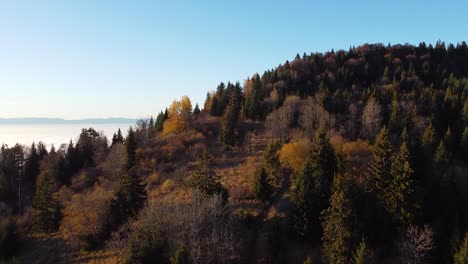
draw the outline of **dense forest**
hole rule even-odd
[[[124,133],[118,130],[110,140],[93,128],[84,128],[76,141],[48,150],[41,141],[28,146],[2,146],[0,152],[0,263],[262,263],[468,263],[468,47],[465,42],[447,45],[440,41],[433,45],[398,45],[368,44],[344,50],[299,55],[273,69],[252,76],[243,83],[220,83],[215,91],[208,93],[203,106],[193,105],[189,97],[183,96],[153,118],[140,121]]]

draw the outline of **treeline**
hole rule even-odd
[[[440,43],[427,46],[367,44],[349,49],[300,56],[260,75],[256,74],[243,83],[220,83],[215,91],[208,93],[202,110],[184,95],[155,117],[140,121],[124,136],[119,129],[109,141],[93,129],[83,129],[77,142],[48,151],[41,142],[28,148],[18,145],[11,147],[3,146],[0,153],[0,213],[6,220],[0,223],[0,256],[9,257],[15,251],[10,248],[20,239],[27,243],[31,233],[59,233],[75,249],[87,251],[102,249],[121,252],[119,262],[138,263],[416,263],[468,263],[468,64],[468,48],[465,42],[456,45]]]

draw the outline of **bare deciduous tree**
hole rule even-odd
[[[374,139],[377,134],[380,130],[382,122],[382,115],[381,117],[382,108],[378,102],[374,97],[370,97],[363,111],[362,116],[362,132],[363,136],[369,139]]]
[[[412,226],[408,227],[406,231],[399,240],[397,244],[399,251],[399,263],[406,264],[410,264],[429,263],[428,260],[431,251],[434,247],[433,237],[434,235],[432,230],[427,224],[421,228],[416,226]]]

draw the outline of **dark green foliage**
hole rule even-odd
[[[221,195],[225,201],[228,197],[227,191],[220,182],[220,177],[215,172],[213,168],[214,164],[213,158],[211,154],[209,153],[207,148],[205,148],[197,162],[197,166],[195,170],[192,175],[192,187],[200,191],[205,195],[210,196],[217,195]]]
[[[458,248],[453,258],[454,260],[453,264],[467,264],[468,262],[468,232],[467,235],[466,233],[462,242]]]
[[[162,110],[158,115],[156,119],[155,126],[155,130],[159,132],[160,132],[164,129],[163,128],[164,123],[168,118],[167,108],[163,114]]]
[[[322,221],[323,231],[322,243],[323,249],[323,256],[326,263],[337,263],[344,264],[349,263],[352,234],[351,223],[352,225],[352,206],[348,196],[345,191],[341,190],[333,193],[330,198],[330,207],[323,212],[321,217]]]
[[[400,147],[397,153],[394,155],[390,173],[391,177],[390,182],[386,185],[388,186],[386,190],[381,190],[385,192],[386,207],[393,219],[400,227],[404,228],[413,223],[414,217],[414,201],[410,200],[412,199],[413,190],[412,177],[413,171],[409,162],[409,152],[405,142],[403,142]]]
[[[240,110],[239,94],[235,92],[232,92],[229,99],[229,102],[226,108],[222,117],[220,130],[219,137],[220,143],[226,146],[234,146],[236,142],[236,137],[238,137],[237,132],[238,134],[238,126]]]
[[[306,161],[303,168],[295,177],[293,185],[293,189],[291,195],[291,204],[290,223],[297,234],[302,237],[310,237],[313,233],[313,225],[318,221],[314,203],[315,187],[315,181],[313,177],[313,165],[310,156]]]
[[[354,253],[353,252],[352,264],[369,264],[373,263],[371,257],[372,259],[372,253],[368,247],[368,246],[366,242],[364,238],[359,244]]]
[[[391,180],[391,175],[392,155],[393,157],[392,148],[388,136],[388,131],[384,126],[380,131],[376,138],[372,152],[373,157],[369,165],[368,178],[376,192],[381,198],[381,200],[385,200],[385,193]]]
[[[87,128],[89,129],[82,129],[82,131],[79,137],[79,139],[76,145],[77,150],[78,149],[80,157],[80,167],[91,167],[95,165],[94,156],[95,148],[95,144],[94,144],[96,140],[100,136],[98,132],[96,130],[92,128]]]
[[[124,143],[124,139],[120,128],[119,128],[116,134],[115,132],[112,138],[112,142],[111,144],[113,145],[117,143],[122,143],[120,144]],[[151,121],[153,121],[152,117],[151,116]],[[151,124],[150,125],[151,127]]]
[[[27,157],[26,156],[26,160],[24,168],[24,180],[30,183],[35,183],[36,179],[39,174],[39,166],[40,158],[36,148],[34,141],[31,146],[30,151]]]
[[[167,258],[165,255],[166,246],[164,241],[160,237],[156,237],[152,236],[150,232],[146,232],[142,229],[137,229],[131,235],[129,239],[125,256],[125,263],[131,264],[136,263],[140,264],[163,263],[167,263]]]
[[[52,177],[46,173],[41,173],[38,178],[36,186],[36,194],[35,194],[32,206],[33,214],[32,212],[33,230],[40,233],[42,232],[47,233],[56,231],[58,229],[60,221],[62,217],[61,212],[61,205],[58,199],[58,194],[55,192],[56,186]]]
[[[200,108],[197,102],[193,111],[193,114],[196,116],[200,114],[201,112]]]
[[[14,256],[19,246],[19,240],[18,235],[16,231],[16,226],[13,220],[10,216],[6,216],[0,215],[0,263],[2,259],[6,259],[10,258]]]
[[[132,127],[130,127],[128,131],[128,134],[126,139],[125,140],[125,144],[127,157],[125,165],[125,169],[129,170],[135,166],[136,164],[136,153],[135,153],[137,146],[135,135],[135,133]]]
[[[114,229],[124,222],[128,219],[136,216],[139,211],[143,206],[147,198],[147,194],[145,189],[145,185],[137,175],[131,171],[123,171],[119,183],[119,187],[114,196],[111,202],[111,214],[112,216],[111,221],[113,222],[111,225],[111,229]]]
[[[262,154],[262,166],[268,175],[270,181],[278,181],[280,176],[281,170],[281,166],[278,155],[278,151],[280,150],[280,146],[277,141],[273,141],[268,143]]]
[[[303,168],[296,176],[293,184],[294,188],[291,197],[292,204],[291,215],[291,223],[298,234],[303,237],[320,234],[321,230],[320,220],[319,222],[320,213],[328,207],[329,198],[331,190],[331,185],[334,175],[337,170],[337,166],[336,157],[333,148],[329,142],[324,130],[319,130],[314,139],[311,152],[305,163]]]
[[[170,259],[171,264],[189,264],[191,263],[189,253],[187,249],[184,244],[180,244],[175,253],[175,256]]]
[[[400,107],[397,94],[398,93],[394,92],[391,105],[391,113],[390,118],[388,124],[388,129],[391,134],[395,134],[397,135],[400,133],[400,129],[402,124],[400,114]]]
[[[271,195],[272,189],[269,182],[268,181],[268,176],[263,166],[260,166],[255,175],[254,184],[253,188],[255,197],[260,200],[265,201],[269,199]]]

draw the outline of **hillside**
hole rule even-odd
[[[243,83],[220,83],[216,90],[208,93],[204,106],[192,106],[190,98],[183,96],[154,118],[139,121],[136,126],[125,133],[117,130],[110,143],[92,128],[83,129],[78,141],[62,149],[48,151],[42,143],[28,147],[2,147],[0,154],[0,225],[0,256],[25,263],[307,263],[355,263],[358,259],[364,263],[466,263],[467,258],[468,230],[468,47],[465,42],[455,45],[439,42],[434,45],[398,45],[366,44],[345,50],[298,55],[293,59],[261,74],[254,74]]]

